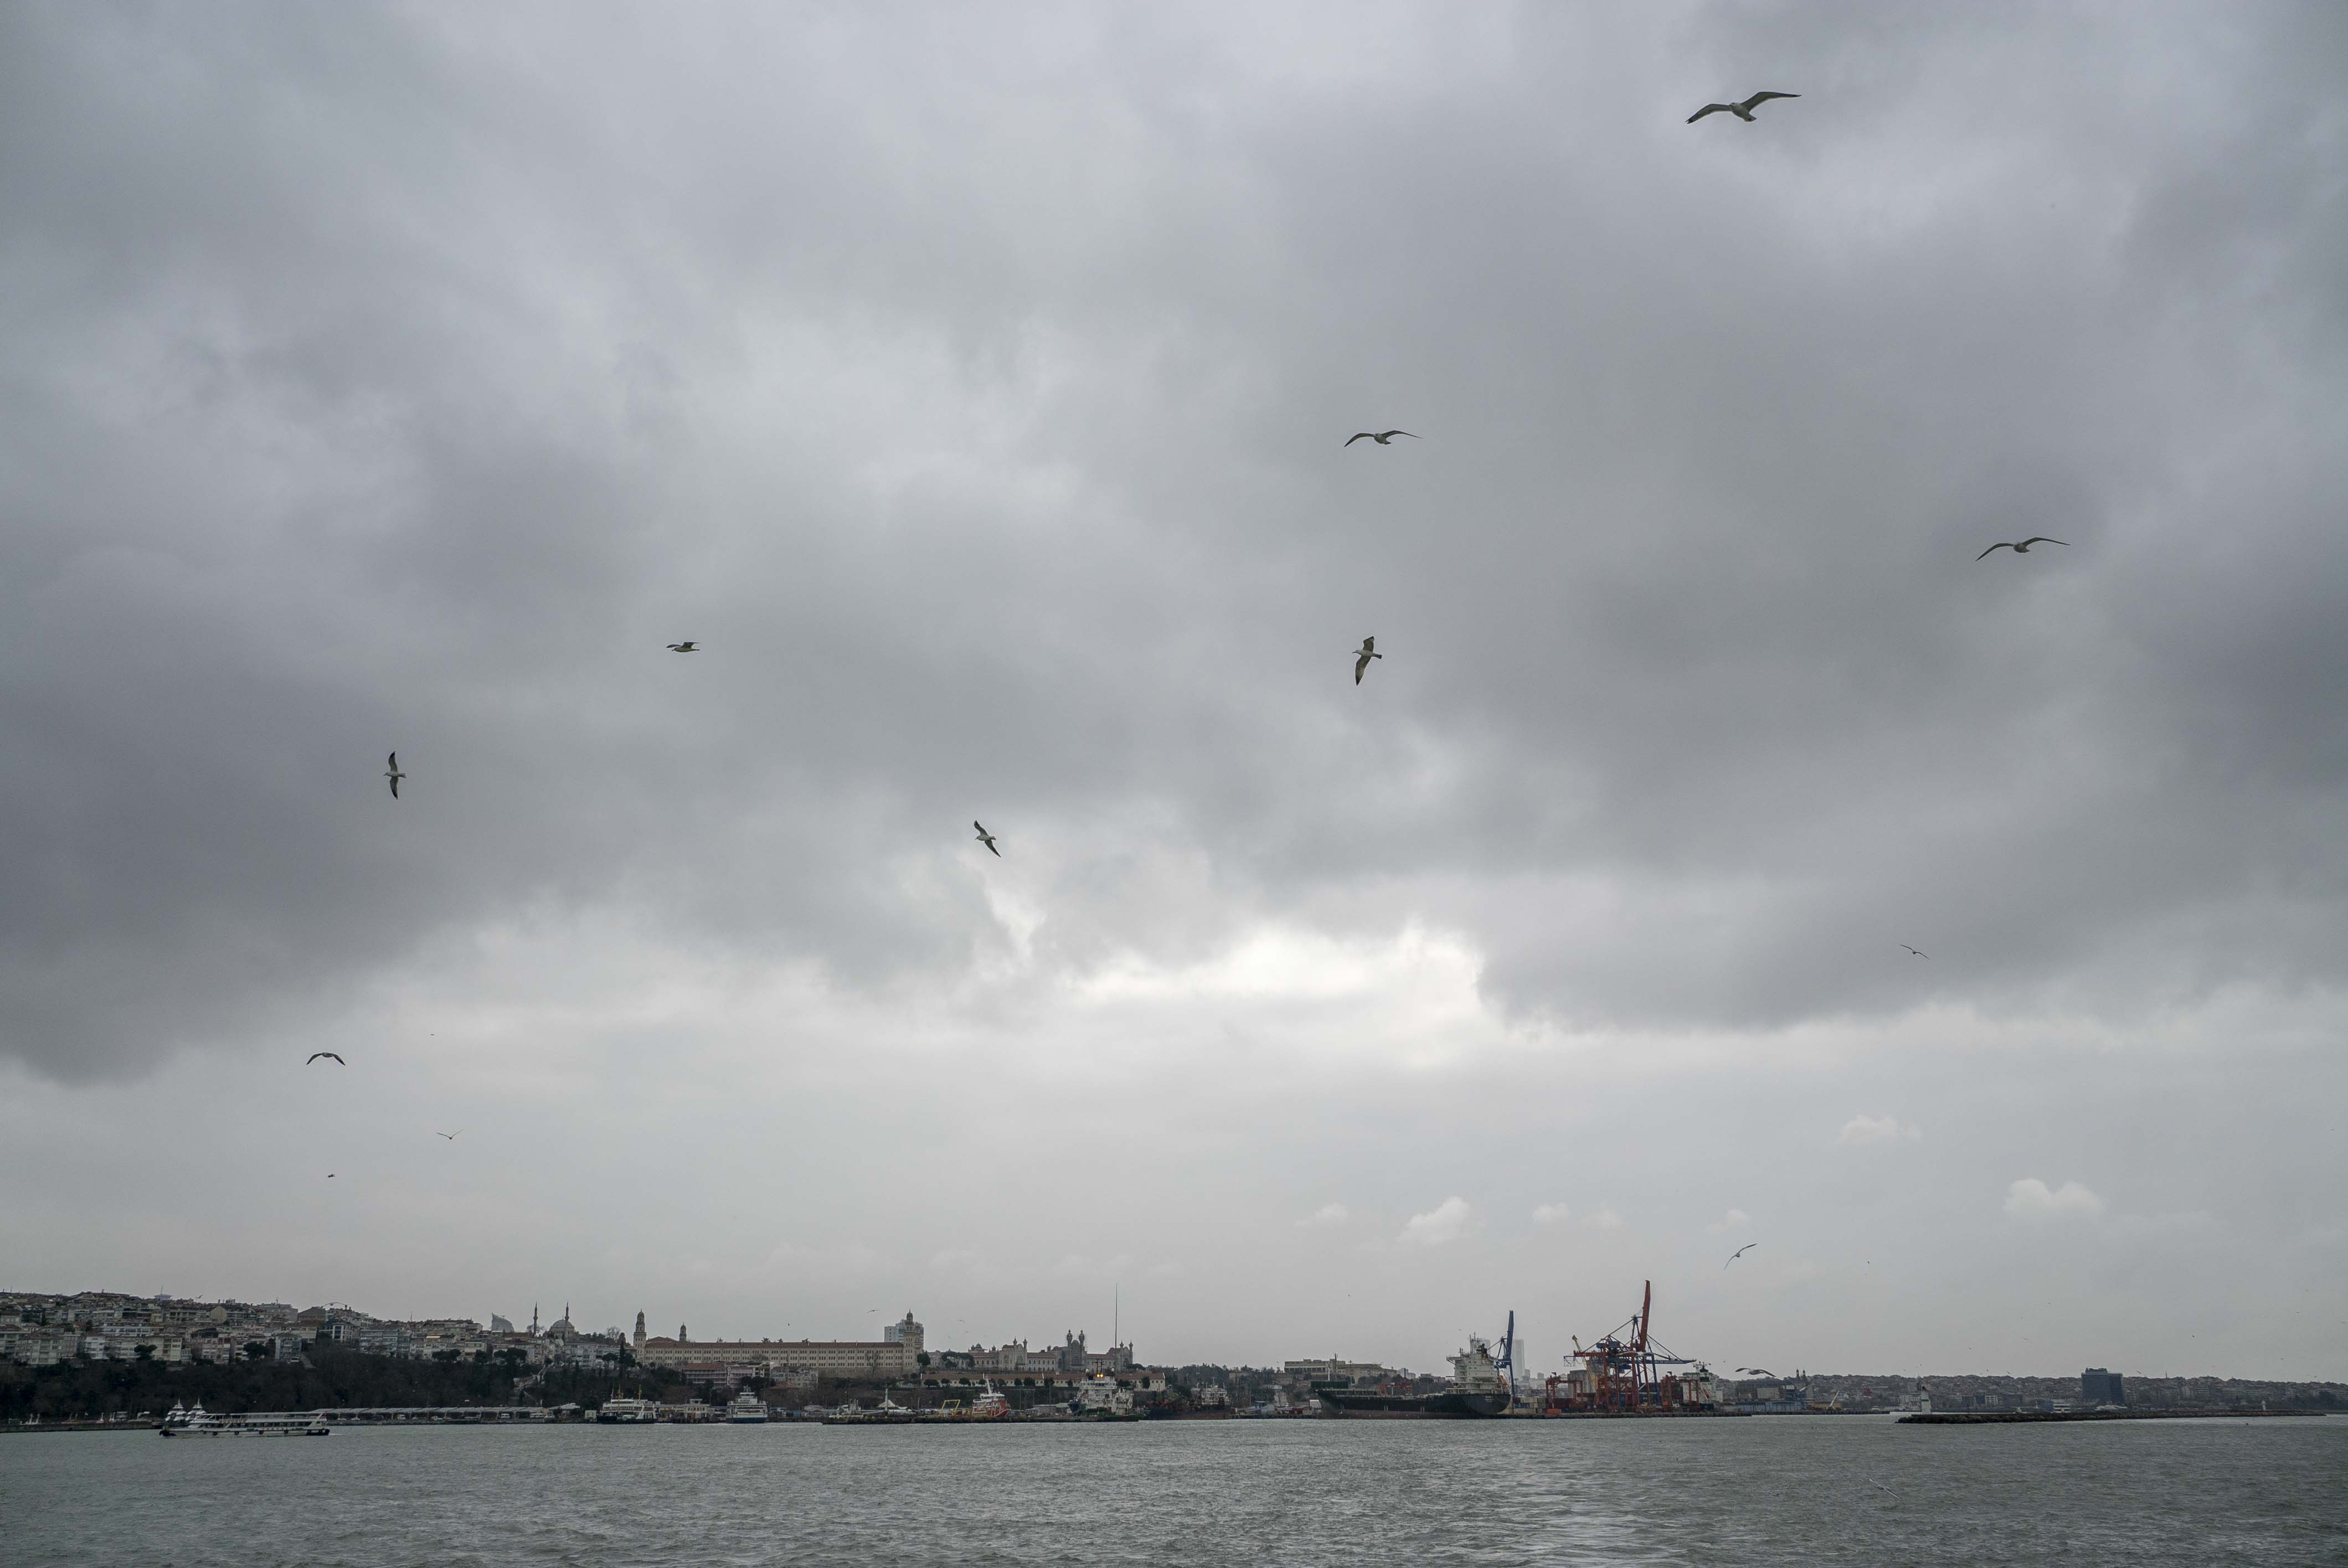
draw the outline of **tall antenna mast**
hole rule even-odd
[[[1113,1321],[1112,1351],[1121,1343],[1121,1281],[1113,1285]]]

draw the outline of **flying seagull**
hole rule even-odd
[[[1753,109],[1762,103],[1773,99],[1798,97],[1802,95],[1773,91],[1763,91],[1756,93],[1741,103],[1714,103],[1706,106],[1689,118],[1688,123],[1692,124],[1715,112],[1727,112],[1746,122],[1754,122]]]
[[[1000,852],[996,845],[995,836],[988,833],[980,823],[974,820],[973,825],[976,832],[976,840],[983,843],[999,858]]]
[[[2050,543],[2067,546],[2067,542],[2042,536],[2035,536],[2019,542],[1999,542],[1991,546],[1976,558],[1977,561],[1985,559],[1987,555],[2001,548],[2011,548],[2018,554],[2027,553],[2034,545],[2041,543]]]
[[[386,776],[389,779],[391,794],[395,799],[398,797],[398,784],[401,779],[407,776],[399,768],[396,752],[392,752],[388,758],[388,766]]]
[[[669,651],[681,653],[689,653],[698,651],[698,643],[693,640],[666,645]]]
[[[1765,1368],[1741,1367],[1733,1370],[1739,1373],[1747,1373],[1758,1376],[1772,1377],[1776,1375]]]
[[[1361,683],[1367,663],[1374,659],[1379,659],[1384,656],[1375,651],[1375,636],[1366,636],[1356,656],[1354,678],[1357,686]]]
[[[1930,955],[1903,943],[1899,945],[1912,955],[1921,958],[1929,958]]]
[[[1395,436],[1406,436],[1415,439],[1419,438],[1410,432],[1395,429],[1383,432],[1360,432],[1352,436],[1343,445],[1348,447],[1354,442],[1367,437],[1381,446],[1389,445]]]
[[[447,1140],[453,1141],[458,1136],[462,1130],[461,1129],[457,1132],[436,1132],[436,1135],[440,1136]]]
[[[1733,1254],[1724,1266],[1724,1271],[1746,1252],[1754,1249],[1758,1245],[1757,1244],[1748,1244]]]
[[[312,1054],[305,1061],[305,1066],[322,1058],[334,1060],[340,1065],[347,1065],[336,1052],[322,1050]]]

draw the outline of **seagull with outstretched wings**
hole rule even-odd
[[[690,640],[666,645],[669,651],[680,653],[689,653],[699,651],[697,642]]]
[[[1991,546],[1976,558],[1978,562],[1997,548],[2011,548],[2017,554],[2026,554],[2034,544],[2048,543],[2067,546],[2067,542],[2042,536],[2034,536],[2027,539],[2017,542],[1999,542]]]
[[[1918,958],[1929,959],[1930,955],[1915,948],[1911,946],[1903,943],[1899,945],[1910,954]]]
[[[327,1050],[321,1050],[311,1055],[305,1061],[306,1066],[323,1058],[335,1061],[339,1065],[347,1065],[337,1053]]]
[[[976,839],[991,850],[997,857],[1001,857],[999,848],[997,848],[995,836],[988,833],[980,823],[974,820],[973,825],[976,832]]]
[[[1755,117],[1752,111],[1761,103],[1774,99],[1798,97],[1802,95],[1773,91],[1762,91],[1755,94],[1741,103],[1716,103],[1709,104],[1690,117],[1687,122],[1691,124],[1715,112],[1727,112],[1746,122],[1754,122]]]
[[[1360,439],[1367,438],[1381,446],[1390,445],[1392,437],[1398,436],[1405,436],[1418,439],[1413,433],[1397,429],[1392,429],[1383,432],[1358,432],[1342,445],[1348,447]]]
[[[1357,686],[1361,683],[1368,662],[1375,659],[1382,659],[1383,655],[1375,651],[1375,635],[1365,637],[1361,647],[1356,652],[1354,671],[1354,680]]]
[[[1758,1245],[1755,1244],[1748,1244],[1733,1254],[1724,1265],[1724,1271],[1745,1254]]]
[[[396,751],[388,755],[388,764],[386,776],[389,779],[390,793],[395,799],[398,798],[400,781],[407,775],[399,769]]]

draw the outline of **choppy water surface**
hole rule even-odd
[[[0,1437],[0,1558],[10,1563],[278,1564],[1085,1563],[2348,1563],[2348,1419],[2111,1423],[2091,1426],[1915,1428],[1866,1417],[1626,1423],[1228,1422],[1065,1427],[827,1429],[810,1426],[339,1430],[327,1439],[171,1442],[147,1433]]]

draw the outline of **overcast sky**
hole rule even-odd
[[[344,1301],[381,1314],[546,1315],[722,1335],[859,1337],[911,1307],[940,1346],[1122,1329],[1148,1360],[1380,1358],[1425,1368],[1516,1309],[1539,1371],[1655,1294],[1657,1335],[1725,1367],[2348,1376],[2348,12],[2336,5],[1395,5],[5,6],[0,26],[0,1285]],[[1745,122],[1694,109],[1765,87],[1802,94]]]

